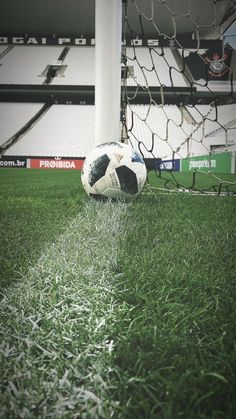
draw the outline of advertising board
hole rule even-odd
[[[187,158],[186,159],[182,159],[181,164],[181,172],[190,172],[196,170],[207,172],[211,171],[217,173],[231,173],[231,165],[232,153],[228,152],[223,153],[217,153],[213,154]]]

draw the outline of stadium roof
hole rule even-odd
[[[174,21],[177,27],[177,33],[190,34],[195,30],[198,24],[201,38],[209,38],[213,39],[219,37],[219,29],[218,25],[222,24],[223,31],[236,19],[236,8],[235,1],[231,0],[140,0],[133,1],[129,0],[128,14],[130,25],[137,33],[140,33],[140,24],[139,11],[142,11],[142,25],[145,35],[150,36],[157,35],[157,29],[153,24],[152,15],[160,32],[172,37],[174,33]],[[95,0],[58,0],[54,1],[44,0],[3,0],[1,3],[0,26],[1,34],[32,34],[40,36],[49,35],[93,36],[95,31]],[[189,13],[189,17],[185,15]]]

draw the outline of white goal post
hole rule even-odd
[[[95,146],[104,143],[111,141],[120,141],[121,134],[120,123],[121,66],[121,44],[122,22],[122,0],[96,0],[95,5],[95,37],[96,41],[95,48]]]

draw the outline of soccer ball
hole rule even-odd
[[[81,174],[82,183],[87,194],[97,199],[107,199],[131,201],[135,199],[141,192],[145,183],[147,174],[145,163],[141,155],[129,145],[118,142],[109,142],[97,146],[89,153],[84,162]]]

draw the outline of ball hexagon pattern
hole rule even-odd
[[[129,145],[118,142],[109,142],[97,146],[89,153],[84,162],[81,174],[82,183],[87,194],[97,199],[107,199],[131,201],[135,199],[141,192],[145,183],[147,175],[147,171],[142,155]]]

